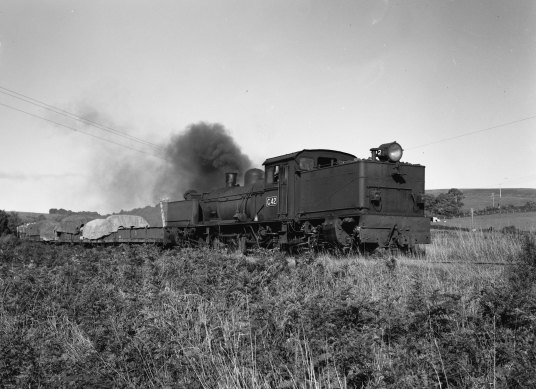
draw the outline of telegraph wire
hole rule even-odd
[[[105,138],[99,136],[91,133],[87,132],[81,130],[46,118],[23,110],[0,102],[0,105],[8,108],[25,114],[48,122],[71,130],[77,132],[90,136],[94,138],[108,142],[134,151],[148,155],[165,160],[167,160],[161,156],[131,147],[127,145]]]
[[[158,150],[162,150],[161,146],[155,144],[136,137],[124,132],[112,128],[79,116],[69,112],[24,95],[0,86],[0,92],[7,95],[51,111],[76,120],[81,121],[85,123],[101,129],[105,131],[110,132],[117,136],[124,137],[154,148]]]
[[[497,187],[501,187],[506,184],[507,185],[511,183],[511,182],[524,181],[528,178],[536,177],[536,174],[528,174],[530,175],[519,176],[510,178],[506,178],[499,182],[495,184]]]
[[[508,122],[489,127],[482,129],[462,134],[447,138],[444,138],[439,140],[424,144],[408,148],[405,150],[411,150],[428,146],[460,138],[487,131],[507,126],[536,118],[536,114],[531,116],[527,117]]]
[[[111,133],[117,136],[131,140],[153,148],[158,151],[163,151],[162,147],[158,145],[115,129],[101,124],[97,122],[84,118],[72,113],[48,104],[41,101],[17,92],[0,86],[0,92],[11,97],[18,99],[51,111],[58,114],[77,120]]]
[[[161,150],[161,146],[155,144],[145,140],[136,137],[124,132],[112,128],[79,116],[59,108],[22,94],[0,86],[0,92],[7,95],[38,106],[70,118],[83,122],[114,134],[118,136],[127,138],[138,142]]]

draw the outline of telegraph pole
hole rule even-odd
[[[472,208],[470,209],[471,213],[471,224],[472,228],[470,229],[474,230],[474,209]]]

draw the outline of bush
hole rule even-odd
[[[504,284],[491,287],[484,291],[481,302],[482,314],[493,322],[493,329],[487,329],[492,333],[497,347],[498,367],[500,374],[505,380],[508,387],[536,387],[536,373],[533,368],[536,364],[536,244],[533,236],[526,236],[523,245],[523,249],[516,264],[510,268],[506,270],[506,280]]]
[[[0,210],[0,237],[5,235],[12,234],[16,234],[17,230],[17,226],[22,223],[17,213],[13,212],[8,213],[3,210]]]

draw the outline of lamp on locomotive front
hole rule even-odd
[[[383,144],[376,148],[372,148],[370,149],[373,160],[378,160],[384,162],[397,162],[401,159],[403,154],[403,150],[401,146],[396,141],[389,143]]]

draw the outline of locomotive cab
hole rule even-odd
[[[352,161],[356,159],[354,155],[338,151],[321,149],[305,149],[300,151],[269,159],[264,162],[266,191],[271,191],[270,195],[266,199],[266,206],[276,208],[269,212],[279,219],[291,219],[295,218],[297,210],[297,194],[300,188],[299,183],[302,172],[308,172],[317,169],[329,166],[335,166],[340,163]]]

